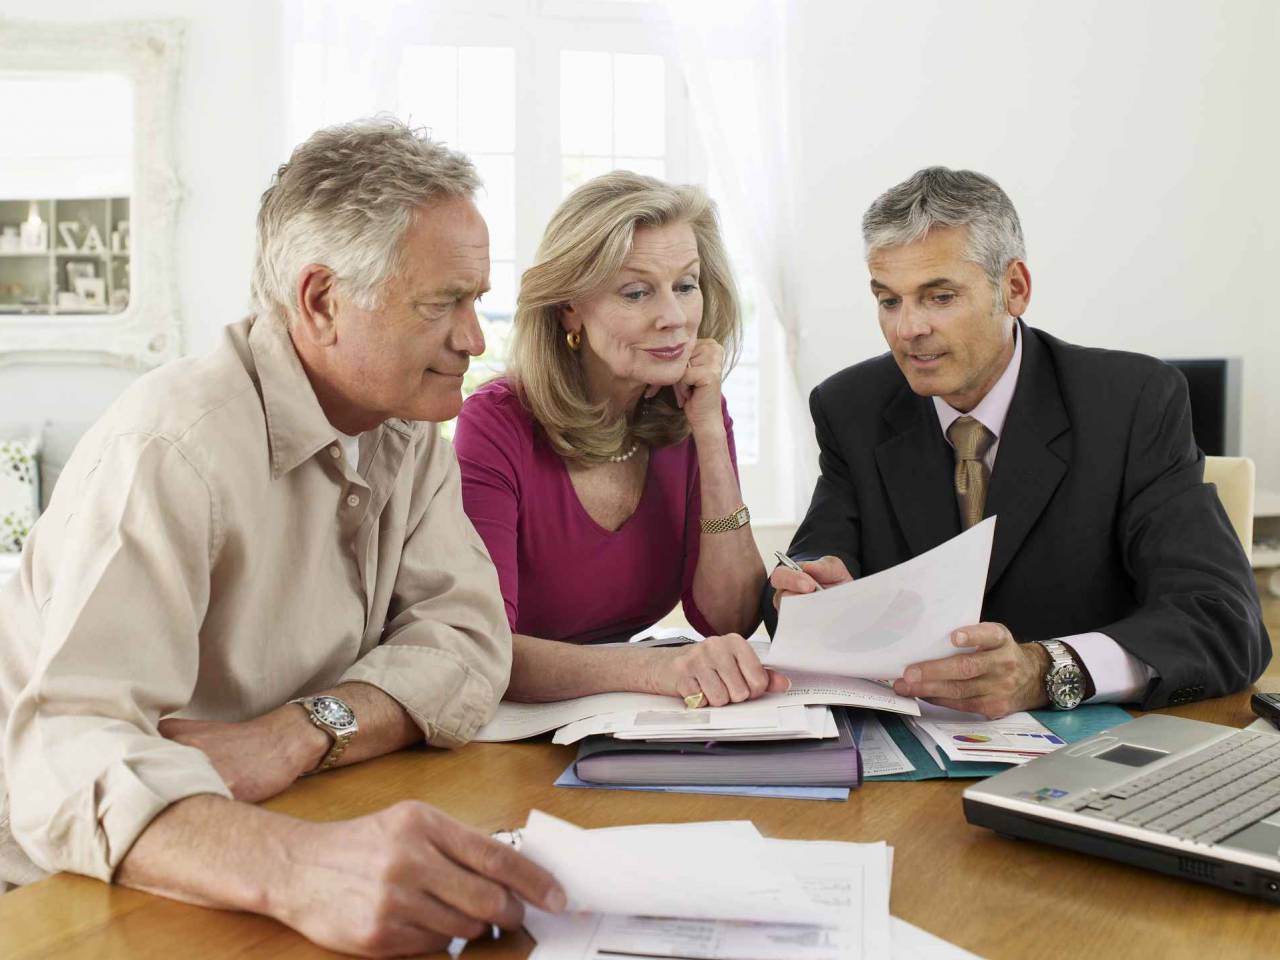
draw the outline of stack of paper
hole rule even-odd
[[[696,958],[703,960],[856,960],[891,957],[970,960],[974,957],[888,914],[893,850],[882,843],[766,840],[749,821],[634,826],[585,831],[534,810],[522,836],[521,851],[558,877],[570,899],[569,911],[558,916],[527,908],[526,925],[538,944],[530,960],[602,960],[609,957]]]
[[[1023,764],[1036,757],[1050,753],[1067,743],[1064,739],[1051,731],[1028,713],[1020,712],[995,720],[989,720],[979,715],[968,714],[926,704],[922,718],[907,718],[908,727],[924,747],[936,756],[945,756],[955,762]]]
[[[891,945],[889,906],[891,851],[886,845],[771,840],[762,837],[750,822],[735,821],[686,824],[661,824],[585,831],[534,810],[523,833],[521,851],[555,875],[569,894],[569,912],[557,916],[527,909],[526,926],[537,941],[536,960],[594,960],[597,956],[690,957],[727,960],[850,960],[889,956]]]
[[[782,709],[800,706],[846,706],[889,711],[909,715],[920,715],[915,699],[896,695],[890,688],[869,680],[825,676],[788,672],[792,687],[784,693],[767,694],[753,701],[705,710],[687,711],[679,698],[637,693],[607,693],[548,703],[530,704],[502,701],[494,719],[479,730],[473,739],[480,742],[512,741],[531,737],[586,720],[609,723],[613,734],[636,728],[636,717],[675,713],[686,716],[689,727],[705,723],[703,716],[714,714],[717,722],[728,724],[735,714],[759,717],[758,708]],[[778,715],[778,730],[793,722],[797,714]],[[575,740],[588,734],[579,732]]]
[[[556,733],[552,741],[559,744],[572,744],[587,736],[607,734],[622,740],[674,741],[779,740],[837,737],[836,725],[829,707],[820,706],[759,704],[757,700],[718,708],[690,709],[671,707],[660,710],[631,711],[598,715],[564,725]]]

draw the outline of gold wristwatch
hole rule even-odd
[[[711,520],[701,519],[701,528],[703,533],[717,533],[733,531],[747,525],[750,521],[750,513],[745,504],[728,516]]]

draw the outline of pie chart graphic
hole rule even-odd
[[[986,743],[991,741],[991,737],[983,735],[976,735],[963,734],[959,735],[954,735],[953,739],[958,742],[965,743]]]

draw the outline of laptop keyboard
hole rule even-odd
[[[1243,731],[1152,772],[1078,799],[1070,808],[1099,819],[1148,829],[1202,844],[1216,843],[1280,810],[1280,737],[1273,734]]]

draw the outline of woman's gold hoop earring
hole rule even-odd
[[[570,350],[575,352],[579,350],[581,341],[581,333],[575,330],[567,332],[566,337],[566,341]]]

